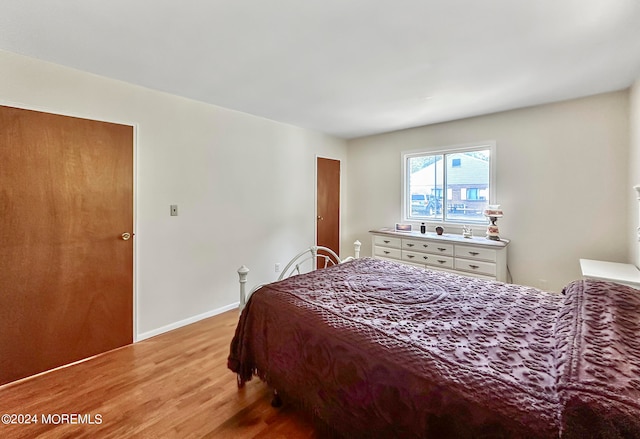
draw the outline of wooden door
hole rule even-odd
[[[317,224],[316,241],[317,245],[327,247],[331,249],[339,255],[340,249],[340,161],[326,158],[317,158]]]
[[[15,380],[131,343],[133,335],[133,239],[123,240],[122,233],[133,233],[133,127],[0,106],[0,384]]]

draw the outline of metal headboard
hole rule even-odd
[[[322,246],[313,246],[305,250],[297,255],[285,266],[277,280],[279,281],[294,275],[302,274],[301,266],[302,268],[305,262],[310,261],[311,271],[321,268],[326,268],[329,266],[342,263],[359,258],[361,243],[357,239],[354,243],[355,258],[351,256],[342,260],[332,249]],[[250,295],[265,284],[256,285],[247,295],[245,291],[249,269],[243,265],[238,270],[240,286],[240,304],[239,309],[242,311]],[[318,257],[323,261],[318,268]],[[320,251],[327,254],[319,254]]]

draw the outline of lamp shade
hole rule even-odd
[[[498,218],[503,217],[503,212],[501,208],[500,210],[500,205],[488,205],[483,212],[484,216],[489,217],[494,217]]]

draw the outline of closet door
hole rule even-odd
[[[323,158],[317,158],[317,203],[316,210],[317,214],[316,245],[328,247],[333,250],[336,254],[340,255],[340,165],[341,164],[339,160]],[[322,258],[319,258],[318,263],[323,263]]]
[[[133,127],[8,107],[0,107],[0,385],[131,343],[133,332]]]

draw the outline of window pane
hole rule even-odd
[[[443,219],[443,184],[444,180],[443,169],[444,155],[424,155],[426,156],[411,157],[408,159],[409,179],[409,217],[419,219]]]
[[[446,208],[446,220],[466,222],[486,221],[482,213],[488,202],[487,196],[489,192],[490,170],[489,162],[490,156],[490,150],[480,150],[467,152],[446,154],[446,167],[447,175],[446,179],[447,191],[451,191],[452,197],[448,202]]]

